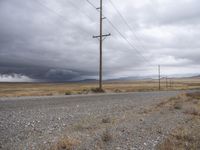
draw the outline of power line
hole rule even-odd
[[[125,18],[119,10],[112,1],[113,0],[109,0],[110,3],[115,10],[121,18],[125,24],[129,29],[135,37],[136,39],[137,41],[138,39],[138,43],[139,41],[141,45],[139,46],[145,50],[146,49],[142,44],[142,40],[137,36],[135,31],[134,31],[132,27]]]
[[[88,0],[86,0],[91,6],[97,10],[97,7],[92,3]]]
[[[145,62],[148,61],[143,55],[140,51],[138,51],[136,47],[124,36],[112,22],[107,18],[107,20],[109,23],[121,37],[129,44],[129,46],[133,48],[134,49],[137,54],[138,52],[138,55],[142,56]]]
[[[142,55],[137,49],[136,51],[136,47],[131,44],[131,42],[116,28],[118,27],[115,27],[113,23],[107,18],[103,16],[101,17],[106,18],[109,23],[119,34],[135,51],[140,55]],[[62,18],[63,21],[66,21],[66,18],[55,11],[56,10],[51,9],[43,3],[38,0],[35,1],[39,3],[38,4],[42,5],[41,6],[49,11],[50,11],[61,18]],[[96,5],[92,4],[89,0],[86,0],[88,3],[98,11],[100,11],[94,6]],[[84,30],[84,32],[85,32],[91,35],[91,34],[87,32]],[[69,23],[68,19],[67,22],[68,23]],[[145,60],[146,62],[146,58],[144,58]]]
[[[70,23],[74,25],[78,26],[78,25],[72,22],[71,22],[65,18],[65,17],[61,15],[56,11],[50,8],[40,1],[39,0],[35,0],[36,3],[37,1],[37,5],[38,4],[50,12],[54,14],[60,18],[61,18],[61,20],[68,23],[69,24]],[[84,30],[81,31],[83,31],[91,36],[92,34]]]
[[[71,1],[70,0],[68,1],[71,5],[72,6],[76,9],[80,11],[78,12],[81,12],[82,15],[84,15],[91,20],[92,20],[90,16],[82,10],[81,10],[79,6],[76,5]],[[94,8],[97,9],[90,1],[87,2],[91,4],[89,5],[93,5]],[[104,31],[109,32],[107,30]]]
[[[84,14],[87,18],[91,19],[91,17],[86,13],[82,10],[79,8],[81,7],[79,7],[72,2],[73,1],[68,0],[68,1],[71,5],[72,6],[76,9],[80,11],[83,16]]]
[[[125,37],[113,23],[106,17],[104,17],[112,27],[121,37],[122,38],[128,43],[131,48],[134,48],[132,49],[136,51],[134,52],[136,52],[141,56],[142,56],[145,62],[149,61],[144,57],[142,53],[138,51],[136,47]],[[95,6],[95,5],[88,0],[86,0],[89,4],[99,12],[98,8],[97,10]]]
[[[147,62],[147,59],[143,56],[141,52],[139,52],[135,46],[125,37],[113,23],[107,18],[103,16],[103,15],[102,13],[102,18],[106,19],[108,22],[117,32],[121,37],[122,38],[129,44],[129,46],[133,48],[139,55],[143,57],[144,61]],[[59,13],[52,9],[47,6],[43,3],[38,0],[36,0],[41,6],[49,11],[50,11],[61,18],[62,18],[62,21],[67,21],[68,24],[69,22],[69,20],[65,20],[67,19],[63,16],[59,14]],[[88,3],[98,11],[100,10],[96,8],[95,5],[94,5],[88,0],[86,0]],[[84,30],[83,31],[85,32],[91,35],[91,34],[87,32]],[[73,6],[76,8],[77,8],[74,4]],[[88,15],[85,16],[89,17]]]

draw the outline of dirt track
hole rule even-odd
[[[69,143],[77,149],[128,149],[154,149],[157,144],[173,129],[187,120],[187,117],[182,115],[181,111],[175,110],[172,111],[164,108],[156,108],[157,105],[168,100],[171,97],[173,97],[181,93],[177,91],[173,92],[167,91],[169,92],[142,92],[122,94],[91,95],[87,96],[40,97],[31,98],[12,98],[0,99],[0,149],[45,149],[54,148],[55,144],[64,137],[65,140],[69,140]]]

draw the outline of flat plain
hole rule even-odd
[[[87,94],[92,94],[91,89],[98,87],[98,83],[96,82],[92,82],[90,83],[0,83],[0,97],[10,97],[31,96],[39,96],[66,95]],[[109,93],[131,92],[144,91],[157,91],[158,89],[158,81],[156,80],[140,80],[138,81],[109,81],[104,82],[104,89]],[[166,80],[164,79],[161,80],[161,90],[181,90],[196,89],[200,89],[200,78],[175,78],[171,79],[168,79],[168,83],[166,86]]]

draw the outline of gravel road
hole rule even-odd
[[[167,91],[165,92],[143,92],[116,94],[84,95],[86,96],[69,96],[47,97],[36,97],[14,98],[0,98],[0,149],[8,149],[12,150],[25,149],[33,149],[37,150],[42,149],[50,149],[63,137],[67,137],[68,140],[75,141],[73,149],[114,149],[118,150],[123,149],[131,150],[138,149],[154,149],[156,145],[165,135],[179,124],[183,123],[186,118],[177,111],[171,111],[163,109],[158,111],[147,111],[154,107],[158,104],[181,93],[177,91]]]

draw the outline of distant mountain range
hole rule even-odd
[[[193,76],[190,78],[200,78],[200,75],[196,75],[198,76]]]
[[[108,81],[129,81],[142,80],[151,80],[154,78],[150,77],[141,77],[137,76],[139,77],[124,77],[113,79],[105,80]]]
[[[147,80],[154,80],[158,78],[157,76],[148,76],[144,77],[136,76],[134,77],[123,77],[111,79],[107,79],[103,81],[106,82],[113,82],[128,81],[132,81]],[[174,75],[172,76],[168,76],[168,78],[200,78],[200,75],[193,76],[191,75]],[[89,83],[93,83],[98,82],[98,79],[85,79],[83,80],[76,81],[74,82]],[[165,78],[165,76],[161,76],[161,78]]]
[[[106,82],[110,82],[125,81],[130,81],[145,80],[151,80],[154,78],[148,77],[121,77],[121,78],[107,79],[103,81]],[[77,81],[74,82],[79,82],[83,83],[88,82],[86,83],[98,82],[98,80],[96,79],[86,79]]]

